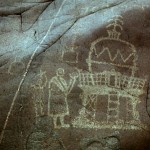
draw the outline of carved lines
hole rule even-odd
[[[110,120],[111,122],[114,121],[119,118],[119,108],[120,102],[119,101],[119,97],[118,93],[114,94],[108,94],[108,101],[107,116],[107,120],[108,124]]]
[[[119,29],[122,30],[123,21],[119,19],[115,19],[114,23],[109,24],[106,28],[113,27],[111,30],[107,30],[108,34],[108,37],[103,37],[98,39],[91,43],[88,59],[86,61],[88,65],[90,73],[79,73],[79,86],[83,91],[83,104],[84,108],[81,109],[78,117],[75,118],[73,122],[74,127],[103,129],[101,128],[122,129],[140,129],[140,126],[144,126],[139,122],[139,113],[137,110],[137,104],[141,101],[137,97],[143,93],[143,89],[145,84],[145,80],[134,77],[135,72],[137,69],[136,65],[137,57],[136,51],[135,47],[131,44],[123,40],[119,39],[121,33],[117,31],[117,28],[121,28]],[[107,47],[103,47],[100,53],[97,53],[96,48],[96,44],[103,41],[112,42],[118,42],[122,44],[127,46],[130,51],[131,51],[126,58],[123,55],[119,49],[116,49],[116,53],[113,58],[111,53],[111,49]],[[98,96],[103,96],[103,95],[107,96],[107,111],[106,115],[107,119],[103,122],[100,122],[95,119],[96,110],[98,98]],[[120,73],[114,70],[110,70],[101,72],[95,71],[94,73],[92,64],[107,64],[120,67],[128,68],[132,70],[131,76],[127,76]],[[132,117],[130,121],[119,120],[120,108],[121,99],[126,97],[127,104],[126,108],[127,114],[127,120],[129,117],[129,112]],[[108,54],[109,58],[108,62],[94,60],[93,53],[98,58],[106,51]],[[87,117],[87,113],[89,112],[92,114],[87,108],[88,104],[93,111],[94,114],[91,119]],[[134,57],[132,61],[134,61],[132,65],[125,64],[132,56]],[[117,64],[113,62],[119,58],[123,59],[122,60],[123,64]],[[136,95],[136,99],[135,96],[133,96]]]
[[[65,124],[64,119],[65,116],[68,115],[69,115],[69,108],[67,98],[68,95],[71,91],[75,83],[77,76],[72,74],[70,74],[70,79],[71,77],[69,84],[67,84],[66,80],[64,78],[65,73],[63,68],[59,68],[56,70],[56,74],[49,82],[49,89],[48,106],[48,116],[52,117],[53,118],[54,128],[59,128],[63,127],[65,128],[69,128],[70,126],[69,124]],[[60,125],[57,124],[57,120],[59,119],[60,121]]]
[[[32,89],[33,98],[32,96],[33,100],[34,106],[36,118],[36,123],[38,118],[39,117],[44,115],[44,101],[45,97],[44,88],[46,87],[47,83],[47,79],[46,72],[42,72],[40,69],[40,73],[35,77],[36,81],[36,83],[32,84],[31,87],[33,90]]]
[[[134,55],[134,53],[132,53],[126,58],[124,58],[120,51],[121,50],[117,50],[117,53],[113,56],[115,57],[112,56],[110,51],[109,48],[105,47],[104,46],[102,50],[98,55],[97,53],[95,48],[94,47],[95,53],[95,54],[97,57],[98,59],[106,50],[108,53],[109,57],[111,61],[115,61],[117,57],[118,59],[119,56],[119,54],[124,63],[128,61],[130,58],[130,57]]]
[[[25,65],[20,59],[22,58],[16,57],[15,59],[10,65],[8,69],[8,74],[15,75],[13,74],[18,74],[25,69]],[[16,72],[16,70],[17,70],[17,71]]]
[[[83,86],[101,85],[105,85],[112,86],[118,88],[129,88],[131,90],[133,89],[138,90],[142,90],[145,84],[145,80],[144,79],[140,79],[135,77],[133,78],[134,77],[129,77],[116,72],[112,70],[113,71],[105,71],[101,73],[94,73],[96,74],[88,73],[80,73],[79,76],[79,80],[80,78],[79,83],[80,81],[79,85],[85,87]],[[114,80],[115,80],[113,85],[111,85],[111,80],[112,82],[111,77],[113,76]],[[94,88],[93,86],[92,88]]]
[[[63,6],[67,0],[63,0],[63,2],[61,4],[60,9],[59,7],[58,11],[55,16],[54,20],[50,25],[48,30],[45,35],[42,39],[40,43],[35,49],[33,52],[33,54],[31,56],[26,68],[22,78],[19,84],[13,99],[9,110],[4,124],[3,127],[2,131],[0,135],[0,143],[2,142],[3,136],[5,132],[6,127],[11,113],[13,109],[14,105],[19,93],[22,86],[22,84],[23,84],[28,72],[32,62],[36,53],[41,47],[40,47],[44,42],[45,40],[52,28],[54,23],[55,23],[56,20],[58,15],[59,15],[60,12],[63,7]]]
[[[110,23],[107,27],[107,28],[112,27],[114,28],[111,30],[107,30],[108,34],[110,38],[119,39],[119,37],[121,33],[117,31],[117,28],[120,28],[120,30],[124,30],[123,29],[122,25],[124,24],[122,20],[121,21],[122,17],[123,16],[117,16],[116,15],[115,20],[113,20],[112,19],[113,23]]]
[[[76,31],[74,34],[74,36],[71,43],[71,46],[66,46],[66,44],[63,45],[62,55],[61,56],[61,60],[68,63],[78,63],[79,59],[78,61],[79,57],[78,59],[79,55],[79,53],[75,51],[79,46],[76,45],[76,41],[78,37],[80,34]],[[76,56],[70,60],[69,58],[68,58],[69,60],[67,60],[65,59],[65,55],[69,54],[72,54],[73,57],[74,54]],[[70,57],[71,55],[67,56],[67,57]]]

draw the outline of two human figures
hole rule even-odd
[[[56,70],[56,75],[50,79],[48,86],[48,116],[52,117],[53,119],[54,127],[57,128],[63,127],[65,128],[69,127],[69,125],[64,123],[64,117],[69,115],[69,110],[67,98],[69,93],[70,93],[75,83],[77,77],[78,76],[74,74],[70,74],[70,81],[67,85],[66,79],[65,81],[64,76],[65,74],[64,69],[60,68]],[[41,71],[40,70],[40,75],[39,73],[36,77],[36,83],[31,86],[33,90],[33,101],[35,110],[36,120],[41,116],[45,115],[44,114],[44,100],[45,98],[44,89],[47,85],[47,80],[46,73]],[[59,118],[60,124],[60,125],[57,124],[58,120]]]
[[[67,98],[69,93],[70,93],[75,83],[77,76],[78,75],[72,74],[70,75],[70,79],[71,77],[69,84],[65,81],[64,76],[65,74],[64,69],[60,68],[56,70],[56,76],[53,77],[50,81],[48,86],[49,90],[48,107],[48,115],[52,117],[53,119],[54,127],[57,128],[62,128],[60,127],[68,128],[69,126],[69,124],[65,124],[64,120],[65,116],[69,115],[69,110]],[[59,126],[58,124],[58,118],[60,122]]]

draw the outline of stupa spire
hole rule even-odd
[[[123,25],[122,17],[121,16],[117,16],[113,19],[109,21],[112,21],[112,23],[110,23],[107,27],[108,31],[107,29],[108,35],[110,38],[119,39],[119,38],[121,34],[119,30],[123,30],[122,24]]]

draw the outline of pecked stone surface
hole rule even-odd
[[[88,0],[29,0],[15,0],[7,1],[0,2],[0,77],[1,84],[0,89],[0,149],[5,150],[106,150],[117,150],[121,149],[130,150],[146,150],[150,149],[149,139],[150,141],[150,101],[149,78],[150,70],[149,66],[150,60],[150,54],[149,50],[150,46],[150,2],[147,0],[135,0],[131,1],[123,0],[104,0],[100,1],[96,0],[92,1]]]

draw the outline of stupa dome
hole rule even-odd
[[[130,43],[119,38],[121,33],[117,31],[118,26],[122,31],[122,26],[118,24],[117,25],[118,18],[115,22],[107,26],[108,28],[112,26],[113,26],[113,29],[107,30],[108,34],[108,36],[99,38],[91,43],[90,51],[89,53],[89,57],[87,60],[88,65],[89,67],[89,71],[92,72],[99,72],[103,71],[103,68],[113,69],[121,69],[125,71],[130,71],[132,75],[135,73],[136,69],[136,61],[137,59],[136,54],[136,50],[134,46]]]

